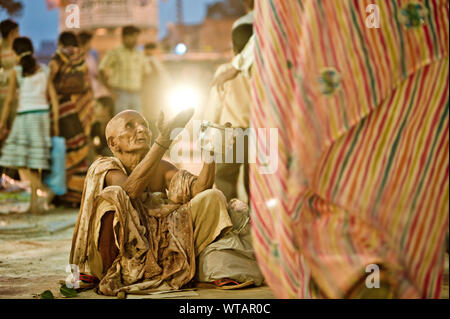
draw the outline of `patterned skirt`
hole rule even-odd
[[[88,137],[93,117],[93,110],[94,103],[92,91],[88,90],[85,94],[66,96],[60,96],[59,101],[59,124],[60,136],[64,137],[66,141],[66,170],[67,192],[65,195],[58,197],[61,202],[74,205],[78,205],[81,201],[84,182],[87,171],[89,165],[87,159],[89,150]]]
[[[42,169],[46,170],[50,168],[50,153],[51,149],[50,126],[49,110],[40,110],[31,112],[19,113],[14,120],[11,131],[1,151],[0,166],[18,168],[24,167],[34,169]]]

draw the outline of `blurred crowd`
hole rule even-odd
[[[57,49],[47,66],[37,61],[33,44],[30,39],[19,35],[19,26],[15,21],[8,19],[0,23],[1,38],[0,55],[0,162],[2,173],[12,178],[30,182],[31,190],[30,212],[40,212],[55,203],[75,207],[79,205],[85,177],[88,167],[98,156],[110,155],[104,131],[107,123],[114,115],[125,109],[133,109],[143,113],[148,121],[154,136],[157,136],[155,122],[160,110],[163,88],[169,81],[169,75],[158,58],[159,51],[157,43],[146,43],[143,50],[138,49],[139,29],[131,25],[122,28],[122,45],[111,50],[99,61],[96,51],[92,49],[92,34],[84,31],[77,33],[66,31],[59,35]],[[51,140],[55,135],[65,138],[66,150],[66,179],[67,191],[64,195],[54,196],[51,189],[43,181],[43,176],[50,170]],[[38,204],[38,194],[47,197],[43,205]]]
[[[2,175],[30,183],[31,191],[30,212],[38,213],[57,205],[78,207],[81,201],[85,177],[90,164],[100,156],[112,156],[105,135],[106,125],[111,118],[122,111],[130,109],[140,112],[147,119],[152,135],[152,142],[158,135],[156,122],[161,111],[167,107],[166,91],[174,84],[168,71],[160,59],[160,53],[157,43],[146,43],[142,50],[138,47],[140,30],[133,25],[123,26],[121,34],[121,45],[108,51],[100,60],[92,45],[93,34],[85,31],[78,32],[64,31],[58,36],[58,46],[48,65],[41,64],[37,60],[31,39],[19,35],[19,25],[11,19],[1,21],[0,96],[0,164]],[[245,129],[249,127],[250,101],[250,82],[247,77],[241,76],[227,84],[224,90],[212,85],[207,101],[208,110],[200,115],[201,120]],[[67,189],[63,195],[57,195],[45,181],[45,177],[51,169],[52,139],[55,135],[65,139],[65,183]],[[217,164],[216,186],[223,191],[228,199],[236,198],[241,164],[234,157],[233,163]],[[241,52],[253,33],[253,1],[245,1],[248,14],[234,23],[232,34],[232,45],[235,56]],[[245,190],[249,195],[248,160],[245,155],[244,172]],[[229,62],[217,68],[216,76],[232,66]],[[176,73],[182,76],[184,68],[180,68]],[[245,154],[247,155],[248,143],[246,136]]]

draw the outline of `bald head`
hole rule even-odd
[[[151,133],[149,129],[148,123],[140,113],[131,110],[127,110],[118,114],[109,121],[105,131],[105,135],[107,140],[108,146],[115,156],[123,161],[127,161],[123,156],[128,153],[140,153],[145,154],[150,149],[151,141]]]
[[[134,119],[142,120],[146,122],[146,121],[142,115],[138,112],[133,110],[126,110],[119,113],[112,118],[108,123],[106,127],[105,134],[107,140],[111,137],[116,137],[123,124],[129,120]]]

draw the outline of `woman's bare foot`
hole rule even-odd
[[[33,202],[30,202],[30,206],[26,213],[37,215],[43,214],[44,212],[44,210],[40,207],[39,206],[37,201]]]
[[[44,210],[46,210],[46,211],[54,209],[56,207],[52,204],[53,198],[54,200],[55,195],[51,189],[49,188],[48,188],[45,190],[46,194],[45,199]]]
[[[37,204],[36,204],[39,208],[39,209],[43,211],[47,211],[51,210],[55,208],[52,204],[53,198],[54,200],[55,195],[51,190],[51,189],[46,187],[45,189],[41,189],[38,193]]]

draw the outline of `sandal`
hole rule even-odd
[[[240,289],[254,285],[254,281],[248,281],[243,283],[239,283],[236,281],[226,278],[222,279],[220,279],[212,282],[216,287],[218,289],[230,290],[235,289]]]

